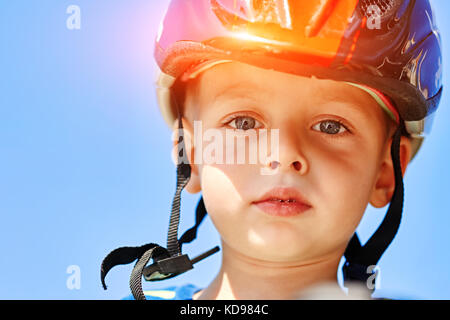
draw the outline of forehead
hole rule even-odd
[[[261,68],[238,62],[231,62],[217,65],[203,72],[193,81],[188,85],[187,100],[196,101],[192,104],[196,108],[202,108],[220,100],[249,98],[257,101],[279,103],[300,103],[313,107],[326,104],[337,103],[359,113],[368,119],[380,118],[387,122],[387,116],[369,94],[360,89],[341,82],[325,79],[310,78]],[[272,104],[260,104],[269,108]]]
[[[315,100],[332,101],[337,100],[350,103],[359,102],[362,100],[367,104],[367,97],[360,89],[354,88],[344,83],[330,80],[304,77],[300,76],[257,67],[238,62],[231,62],[215,66],[203,72],[194,80],[189,82],[188,89],[188,95],[194,96],[199,100],[206,100],[227,97],[258,94],[261,98],[277,91],[293,97],[307,97]],[[314,95],[313,93],[319,91],[321,95]]]

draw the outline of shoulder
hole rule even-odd
[[[197,292],[201,290],[201,288],[195,285],[191,284],[186,284],[184,285],[167,287],[167,288],[152,290],[144,290],[144,294],[147,300],[192,300],[193,295]],[[122,300],[134,300],[133,295],[129,295]]]

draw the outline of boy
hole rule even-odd
[[[193,240],[200,221],[207,211],[222,239],[222,267],[210,286],[201,290],[192,286],[187,296],[171,298],[214,299],[299,299],[314,285],[336,281],[339,261],[345,255],[344,281],[358,280],[368,286],[373,276],[373,268],[394,237],[400,222],[403,199],[403,175],[407,165],[419,148],[423,138],[423,127],[437,107],[442,90],[439,36],[428,1],[362,1],[202,0],[196,1],[174,0],[170,6],[157,39],[155,56],[162,72],[158,90],[160,106],[165,120],[177,130],[178,178],[168,237],[168,249],[152,244],[137,248],[122,248],[112,252],[102,266],[102,280],[112,266],[137,260],[130,282],[134,298],[146,299],[141,287],[142,274],[149,280],[174,276],[190,269],[195,261],[182,254],[180,245]],[[179,204],[181,191],[184,187],[191,193],[202,192],[194,228],[178,239]],[[361,245],[355,231],[368,204],[381,208],[390,203],[388,213],[376,233],[365,245]],[[234,155],[243,150],[249,160],[252,153],[264,144],[266,134],[270,135],[270,149],[259,163],[223,161],[224,155]],[[243,146],[226,139],[231,132],[247,141]],[[156,261],[151,267],[145,267],[150,259]]]

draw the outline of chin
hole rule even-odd
[[[247,255],[255,259],[261,260],[269,262],[278,262],[283,263],[296,262],[303,260],[305,256],[305,251],[300,248],[295,248],[283,246],[271,245],[273,246],[266,246],[265,248],[257,247],[250,246],[247,250]]]
[[[308,243],[298,237],[289,237],[285,235],[279,237],[265,237],[261,238],[256,241],[249,239],[246,248],[248,255],[258,259],[271,261],[282,262],[292,261],[300,259],[305,256],[307,252],[310,252]]]

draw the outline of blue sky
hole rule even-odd
[[[0,3],[0,200],[0,212],[2,219],[0,226],[0,299],[119,299],[129,294],[128,280],[132,265],[114,268],[107,277],[108,291],[103,290],[100,283],[100,263],[106,254],[117,247],[139,245],[150,242],[165,244],[171,202],[175,187],[175,170],[170,157],[171,145],[170,134],[157,109],[154,88],[156,65],[153,60],[153,43],[160,20],[168,4],[168,0],[88,1],[31,1],[17,0]],[[405,180],[405,202],[404,217],[398,235],[380,263],[381,277],[379,293],[399,298],[450,299],[449,253],[447,247],[450,242],[450,205],[448,201],[450,174],[448,168],[450,127],[446,121],[450,118],[448,89],[444,92],[432,130],[421,151],[408,168]],[[160,284],[145,284],[145,288],[159,288],[190,282],[205,287],[217,272],[220,262],[220,253],[198,264],[190,273]],[[448,83],[447,62],[449,55],[450,23],[445,15],[450,9],[450,1],[434,0],[433,4],[442,36],[444,55],[444,85]],[[184,248],[191,257],[220,243],[219,238],[208,218],[199,230],[198,240]],[[375,230],[386,209],[377,210],[369,208],[358,230],[364,240]],[[194,220],[194,209],[199,196],[183,193],[181,231],[191,226]],[[67,7],[74,4],[81,8],[81,29],[71,31],[66,27]],[[69,289],[67,285],[69,266],[78,266],[80,271],[80,288]]]

